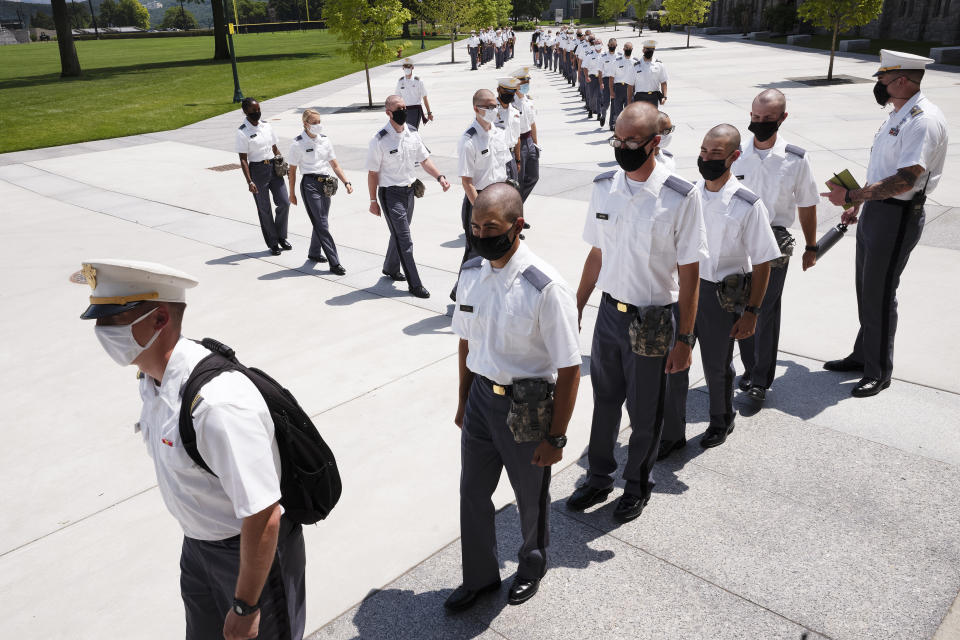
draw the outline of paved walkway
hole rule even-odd
[[[822,360],[846,354],[856,329],[851,239],[845,239],[812,271],[789,270],[779,380],[759,414],[743,404],[736,431],[724,446],[704,452],[696,443],[706,426],[706,396],[698,363],[691,374],[690,443],[681,455],[657,467],[658,491],[640,520],[616,528],[609,504],[585,514],[570,514],[561,504],[581,476],[592,406],[589,380],[584,379],[564,461],[554,469],[551,568],[538,597],[521,607],[505,607],[505,592],[460,617],[445,617],[440,603],[459,582],[458,433],[454,426],[456,341],[450,331],[448,298],[462,251],[458,186],[444,195],[431,181],[415,212],[416,256],[432,299],[416,300],[378,275],[388,236],[384,223],[366,213],[366,193],[335,196],[331,224],[349,275],[339,278],[305,260],[310,227],[301,207],[292,209],[292,251],[275,258],[264,251],[250,198],[237,171],[209,171],[236,161],[231,139],[241,115],[230,113],[174,131],[0,155],[0,201],[9,224],[2,261],[4,314],[0,395],[9,417],[0,458],[0,498],[9,517],[0,520],[0,636],[15,638],[167,638],[182,635],[177,575],[179,531],[160,501],[151,465],[131,427],[139,408],[132,372],[111,364],[78,316],[87,293],[65,280],[84,258],[119,255],[165,262],[199,276],[202,285],[191,293],[186,334],[216,336],[290,386],[336,451],[345,475],[344,498],[328,521],[308,530],[308,628],[316,638],[800,638],[932,638],[958,637],[957,612],[944,621],[960,588],[960,346],[955,333],[960,294],[949,278],[960,268],[960,182],[948,178],[960,157],[958,74],[936,69],[924,81],[925,92],[945,110],[953,130],[946,177],[929,202],[927,228],[902,281],[895,384],[874,400],[849,399],[853,378],[821,371]],[[865,83],[814,89],[784,79],[824,73],[825,53],[694,37],[695,48],[683,51],[684,34],[658,34],[672,80],[667,110],[679,127],[672,146],[682,174],[693,179],[700,136],[718,121],[746,127],[750,100],[763,86],[781,87],[790,101],[784,135],[810,151],[818,176],[848,167],[862,180],[873,134],[883,117]],[[529,244],[576,284],[586,249],[579,235],[593,175],[614,165],[607,132],[586,119],[573,92],[556,75],[534,71],[544,176],[528,203]],[[302,108],[319,106],[342,165],[355,184],[363,185],[366,142],[384,120],[382,112],[340,110],[367,100],[361,73],[263,103],[285,146],[298,131]],[[455,144],[471,117],[469,95],[502,74],[492,69],[470,72],[443,48],[416,56],[437,120],[421,130],[443,172],[456,175]],[[496,493],[504,580],[514,573],[518,531],[511,493],[504,481]],[[867,57],[840,57],[836,72],[868,79],[877,62]],[[391,92],[400,68],[396,63],[371,71],[377,100]],[[597,299],[585,313],[583,348],[588,356]],[[821,206],[822,229],[835,224],[839,211]]]

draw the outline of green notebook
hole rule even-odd
[[[860,188],[860,186],[852,175],[849,170],[845,169],[838,174],[836,172],[833,178],[827,181],[828,186],[831,184],[835,184],[844,187],[849,191],[855,190]],[[848,199],[844,206],[846,208],[852,207],[855,203]]]

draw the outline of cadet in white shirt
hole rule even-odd
[[[689,183],[658,166],[652,154],[659,140],[656,109],[647,103],[631,104],[621,114],[611,141],[620,169],[596,176],[583,235],[590,248],[576,297],[580,314],[596,286],[603,290],[592,344],[590,365],[594,407],[588,456],[589,469],[586,481],[567,501],[568,508],[579,511],[605,500],[612,490],[617,463],[614,454],[624,400],[632,429],[624,472],[625,488],[614,512],[614,518],[623,523],[638,517],[649,500],[654,483],[651,475],[661,435],[666,375],[689,368],[697,303],[700,259],[707,256],[705,230],[698,191]],[[673,307],[679,303],[678,321],[674,322]]]
[[[664,64],[659,58],[655,57],[655,50],[657,42],[653,40],[648,40],[643,42],[643,56],[635,62],[634,101],[641,100],[659,107],[667,101],[667,89],[668,75]]]
[[[454,423],[461,428],[461,459],[460,504],[463,583],[446,599],[445,606],[454,612],[468,609],[482,594],[499,589],[501,583],[492,497],[504,467],[516,495],[522,534],[517,570],[507,601],[517,606],[534,596],[547,568],[551,466],[561,460],[567,425],[574,409],[580,375],[581,358],[574,296],[555,270],[529,250],[520,240],[523,206],[517,190],[503,183],[489,186],[476,200],[472,214],[471,241],[479,255],[463,265],[458,303],[453,310],[452,329],[459,337],[459,401]]]
[[[623,56],[618,59],[613,78],[613,90],[610,120],[610,131],[614,130],[617,117],[622,111],[633,99],[633,88],[635,73],[634,61],[632,57],[633,45],[629,42],[624,45]]]
[[[493,44],[495,48],[494,54],[495,58],[495,68],[500,69],[504,64],[506,52],[505,51],[505,47],[506,41],[502,31],[498,29],[493,39]]]
[[[481,45],[481,41],[477,36],[475,31],[471,30],[469,38],[467,42],[467,47],[471,62],[471,70],[478,70],[478,49]]]
[[[403,76],[398,80],[395,90],[395,94],[400,95],[407,106],[407,123],[413,130],[418,130],[421,122],[433,121],[433,117],[424,83],[416,76],[412,76],[414,66],[411,58],[405,58],[403,62]],[[424,115],[423,107],[427,107]]]
[[[407,114],[403,97],[391,94],[385,101],[385,112],[389,118],[388,123],[375,134],[369,143],[366,165],[368,172],[368,187],[370,198],[369,212],[379,217],[383,213],[391,233],[391,241],[387,250],[383,267],[383,274],[395,281],[407,281],[410,293],[419,298],[428,298],[430,294],[421,281],[413,256],[413,245],[410,227],[414,205],[415,166],[418,164],[441,184],[443,191],[447,191],[451,185],[434,164],[418,133],[405,125]]]
[[[676,162],[672,152],[666,150],[672,140],[672,134],[676,130],[669,116],[666,112],[660,111],[658,115],[658,126],[660,138],[656,151],[656,160],[658,164],[662,164],[670,173],[676,173]]]
[[[583,62],[592,48],[592,39],[584,35],[578,34],[578,43],[574,51],[576,62],[578,89],[582,99],[586,102],[586,69]]]
[[[507,165],[508,178],[517,181],[519,176],[520,148],[519,142],[522,125],[522,118],[514,103],[520,83],[518,79],[511,76],[498,78],[498,106],[497,119],[494,124],[499,128],[504,130],[509,153],[505,158]]]
[[[818,190],[807,151],[789,143],[777,131],[787,117],[785,96],[778,89],[769,89],[760,93],[752,103],[749,130],[754,134],[741,143],[741,154],[731,169],[736,178],[760,197],[767,209],[773,229],[783,254],[781,258],[772,262],[770,277],[754,336],[740,341],[740,355],[745,370],[738,386],[757,402],[763,402],[775,376],[780,332],[781,300],[794,239],[788,230],[796,223],[798,214],[805,241],[805,248],[802,255],[802,267],[804,272],[816,262],[816,243]]]
[[[591,48],[584,60],[586,78],[586,104],[589,118],[595,116],[600,117],[601,107],[602,65],[601,58],[602,44],[599,39],[595,39]]]
[[[302,174],[301,183],[301,195],[313,228],[312,237],[307,259],[317,262],[329,262],[331,274],[345,275],[346,271],[340,261],[334,240],[329,230],[328,215],[331,200],[324,185],[332,180],[335,187],[334,173],[343,182],[348,194],[353,192],[352,183],[347,180],[337,160],[331,143],[323,133],[320,114],[312,109],[305,109],[302,115],[304,130],[292,142],[287,159],[289,167],[288,175],[291,204],[298,205],[295,187],[298,168]]]
[[[155,466],[159,495],[184,532],[180,568],[180,586],[185,609],[187,640],[266,638],[302,638],[305,621],[305,552],[301,526],[282,516],[279,457],[271,415],[262,395],[245,375],[238,371],[223,372],[202,387],[202,399],[191,408],[198,452],[212,473],[194,463],[181,440],[179,426],[183,388],[195,366],[212,352],[181,335],[186,289],[198,284],[192,276],[160,264],[125,260],[88,261],[73,279],[91,285],[90,305],[80,318],[96,320],[95,334],[110,357],[121,366],[137,365],[142,408],[137,426]]]
[[[833,204],[841,206],[848,201],[858,204],[841,217],[844,224],[857,224],[861,202],[863,207],[856,234],[856,288],[860,326],[851,354],[842,359],[825,363],[825,369],[837,371],[863,371],[863,377],[850,393],[856,397],[873,396],[889,386],[892,375],[894,338],[898,321],[896,291],[910,254],[918,242],[924,226],[924,205],[926,198],[939,184],[948,147],[948,132],[944,113],[921,92],[920,87],[926,66],[934,60],[911,54],[881,49],[881,67],[874,75],[879,76],[873,91],[876,102],[882,106],[892,104],[894,109],[875,135],[867,169],[866,186],[850,191],[835,185],[825,194]]]
[[[530,67],[522,67],[513,74],[520,82],[514,102],[515,108],[519,111],[521,118],[519,141],[520,149],[520,159],[518,169],[518,180],[521,197],[525,202],[539,180],[539,165],[540,149],[538,145],[536,125],[536,115],[533,100],[529,97],[530,83]]]
[[[290,204],[283,176],[276,175],[273,165],[273,158],[280,155],[277,138],[270,124],[261,120],[261,111],[259,103],[252,98],[245,98],[242,103],[242,109],[245,116],[235,135],[235,150],[239,155],[242,172],[247,182],[248,189],[253,195],[257,209],[261,229],[266,245],[273,255],[280,255],[281,250],[293,249],[287,240],[288,213]],[[271,193],[276,207],[276,219],[271,210],[270,203]]]
[[[740,134],[734,126],[723,124],[710,129],[703,141],[697,164],[702,177],[697,185],[703,205],[703,217],[707,232],[708,255],[700,259],[700,282],[695,333],[700,342],[700,351],[709,397],[710,422],[700,444],[705,448],[720,446],[734,429],[733,382],[735,374],[732,364],[734,341],[753,335],[770,272],[770,261],[780,257],[780,250],[769,223],[767,210],[760,198],[731,175],[730,167],[740,154]],[[670,376],[658,461],[686,444],[685,408],[689,382],[687,372],[679,372]]]
[[[617,42],[615,38],[611,38],[608,42],[607,48],[608,50],[600,55],[601,66],[600,71],[602,78],[600,89],[600,110],[598,119],[601,127],[605,126],[613,92],[614,77],[616,73],[617,67],[622,59],[622,55],[616,52],[617,46]]]

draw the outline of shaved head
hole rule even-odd
[[[730,154],[739,149],[741,140],[739,131],[733,126],[729,124],[721,124],[712,128],[705,136],[703,146],[707,149],[720,146],[728,156]]]
[[[630,104],[618,116],[615,129],[617,136],[623,139],[641,139],[645,140],[659,133],[658,123],[659,113],[656,107],[646,102],[638,101]]]
[[[494,219],[512,224],[523,215],[523,203],[519,191],[514,187],[506,183],[494,183],[482,190],[474,202],[472,215],[474,223],[481,224],[483,220]]]
[[[752,104],[751,111],[752,119],[759,121],[764,121],[779,120],[786,113],[786,98],[784,94],[777,89],[767,89],[756,96]]]
[[[480,89],[473,94],[472,103],[474,107],[489,103],[496,100],[496,97],[493,92],[487,89]]]
[[[401,96],[393,94],[387,97],[385,101],[385,109],[391,111],[397,108],[403,104],[403,100]]]
[[[661,133],[672,125],[672,122],[669,115],[663,111],[659,111],[658,114],[658,122],[657,120],[658,133]]]

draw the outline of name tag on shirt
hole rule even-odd
[[[485,149],[481,151],[481,155],[486,154],[488,153],[488,149]]]
[[[607,213],[603,213],[597,212],[596,214],[596,218],[600,220],[607,220],[609,219],[609,215]]]
[[[312,148],[308,149],[307,148],[306,152],[309,153],[313,152],[315,150]]]
[[[460,308],[460,310],[464,312],[473,313],[475,308],[471,305],[467,305],[461,304],[459,308]]]
[[[251,139],[257,137],[257,135],[259,134],[255,133],[250,136]]]
[[[743,180],[745,179],[745,175],[739,175],[735,176],[738,180]]]
[[[388,152],[391,154],[393,154],[398,152],[398,149],[394,149]]]

